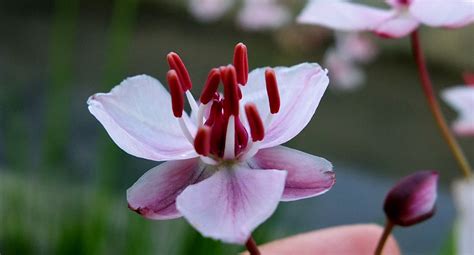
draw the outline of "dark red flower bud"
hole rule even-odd
[[[400,180],[389,192],[386,197],[384,205],[384,210],[389,220],[394,224],[401,226],[410,226],[423,221],[431,217],[435,211],[435,205],[437,194],[437,189],[438,173],[435,171],[419,171]]]

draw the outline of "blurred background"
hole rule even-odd
[[[166,53],[177,51],[186,63],[195,84],[194,92],[197,97],[210,68],[231,62],[234,44],[244,41],[249,49],[250,67],[292,65],[306,61],[323,63],[327,49],[335,45],[333,32],[318,27],[296,24],[294,18],[304,5],[304,0],[279,1],[276,9],[264,8],[248,10],[244,2],[238,0],[218,10],[195,9],[211,2],[211,8],[223,1],[147,0],[21,0],[17,1],[1,0],[0,8],[0,254],[234,254],[244,248],[203,238],[183,219],[167,221],[149,221],[127,209],[125,192],[143,173],[158,163],[133,157],[120,150],[111,140],[102,127],[87,110],[86,99],[94,93],[108,91],[126,77],[146,73],[163,81],[167,72]],[[258,243],[334,225],[372,222],[383,224],[382,206],[384,195],[397,179],[415,170],[436,169],[442,174],[437,213],[433,219],[410,229],[396,229],[395,234],[405,254],[450,254],[452,228],[455,214],[450,195],[450,183],[461,176],[455,162],[440,136],[423,98],[411,53],[408,39],[386,40],[366,35],[376,46],[379,53],[371,63],[362,66],[365,78],[357,89],[345,90],[331,83],[311,123],[288,146],[326,158],[333,162],[338,182],[331,191],[320,197],[289,203],[281,203],[276,213],[255,232],[254,237]],[[437,30],[423,27],[421,34],[431,73],[437,90],[462,83],[462,71],[474,70],[473,52],[474,28],[470,26],[459,30]],[[474,161],[474,138],[459,141],[470,159]],[[449,120],[455,119],[455,112],[442,105]],[[254,24],[250,17],[265,17],[269,19]]]

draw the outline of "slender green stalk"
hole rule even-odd
[[[394,225],[388,218],[383,232],[381,238],[380,238],[375,251],[374,254],[375,255],[381,255],[386,242],[394,227]]]
[[[472,176],[472,169],[465,155],[448,126],[442,112],[433,88],[429,74],[426,65],[424,56],[420,42],[418,31],[415,30],[411,35],[412,52],[416,62],[419,76],[421,81],[421,85],[429,107],[443,137],[452,153],[465,177],[468,178]]]

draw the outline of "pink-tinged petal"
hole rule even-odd
[[[286,171],[272,170],[263,170],[251,169],[241,166],[235,166],[231,169],[220,169],[211,177],[197,184],[191,185],[182,192],[177,199],[177,208],[190,223],[195,228],[204,236],[224,241],[224,242],[241,244],[245,243],[253,230],[271,216],[277,206],[283,192],[286,174]]]
[[[454,182],[453,193],[454,199],[457,211],[457,222],[456,226],[457,234],[457,254],[470,254],[474,249],[474,183],[474,179],[465,179]]]
[[[334,29],[350,31],[361,31],[374,29],[378,24],[391,17],[393,13],[392,11],[375,8],[342,0],[311,0],[296,19],[300,23],[320,25]]]
[[[253,30],[273,29],[282,26],[290,20],[291,15],[288,9],[283,6],[279,4],[274,2],[256,1],[246,1],[243,7],[239,12],[238,17],[238,22],[244,29]]]
[[[439,27],[439,26],[446,27],[455,28],[464,26],[474,21],[474,1],[470,0],[413,0],[409,8],[410,13],[423,23],[430,26]]]
[[[133,184],[127,191],[127,200],[130,208],[146,218],[158,220],[182,217],[176,208],[176,197],[188,186],[202,180],[208,176],[204,169],[205,165],[201,164],[199,159],[194,159],[190,159],[174,161],[169,161],[161,164],[148,171]]]
[[[405,226],[410,226],[423,221],[431,217],[435,211],[435,204],[437,196],[437,191],[438,173],[434,171],[420,171],[403,178],[390,190],[385,199],[384,206],[384,210],[389,220],[396,225]]]
[[[278,169],[287,171],[287,175],[284,192],[281,201],[292,201],[317,196],[327,192],[335,183],[335,174],[332,170],[332,164],[324,158],[315,156],[296,150],[281,146],[261,150],[251,159],[248,162],[251,167],[261,169]]]
[[[379,35],[383,37],[390,38],[398,38],[405,37],[418,28],[419,24],[419,21],[408,13],[402,12],[403,13],[398,13],[375,28],[374,32]]]
[[[88,99],[89,111],[99,120],[115,143],[126,152],[135,156],[156,161],[192,158],[197,156],[192,146],[184,136],[179,126],[177,119],[173,115],[170,96],[166,89],[162,86],[160,82],[150,76],[142,75],[138,75],[127,79],[107,93],[99,93],[92,96]],[[193,134],[195,131],[195,126],[190,123],[185,113],[183,117],[187,123]]]
[[[278,67],[274,68],[277,80],[280,97],[280,111],[274,115],[270,125],[266,127],[264,140],[261,143],[261,148],[273,147],[286,142],[294,137],[306,126],[313,116],[328,85],[329,81],[328,77],[325,71],[317,64],[304,63],[291,67]],[[245,87],[241,87],[243,96],[242,101],[242,105],[249,103],[254,103],[263,119],[267,118],[270,112],[265,82],[265,68],[260,68],[252,71],[249,75],[248,83]]]
[[[462,86],[457,86],[443,90],[441,95],[445,102],[457,111],[459,116],[454,122],[452,126],[455,133],[459,135],[466,136],[474,136],[474,87],[461,85]]]
[[[231,9],[234,4],[235,0],[189,0],[189,10],[193,16],[197,18],[199,21],[206,22],[214,21],[222,17],[225,13]]]

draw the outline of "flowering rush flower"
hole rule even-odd
[[[234,4],[234,0],[189,0],[189,10],[193,16],[197,18],[199,21],[206,22],[214,21],[222,17],[225,13],[231,9]]]
[[[245,0],[243,7],[239,12],[238,17],[238,22],[240,25],[242,27],[249,30],[255,30],[274,29],[282,26],[287,23],[290,19],[291,15],[288,8],[276,2],[276,0]]]
[[[452,127],[455,133],[461,136],[474,136],[474,74],[469,74],[467,73],[464,75],[465,85],[460,85],[443,90],[441,95],[445,102],[447,103],[459,113],[458,119],[454,121]]]
[[[422,24],[435,27],[439,27],[456,28],[464,26],[474,21],[474,1],[470,0],[386,0],[386,3],[392,8],[388,9],[384,9],[366,6],[345,0],[310,0],[297,19],[301,23],[322,25],[334,29],[352,31],[372,31],[381,36],[391,38],[399,38],[407,35],[414,31]]]
[[[474,179],[465,179],[454,182],[454,188],[453,193],[456,207],[458,211],[457,228],[457,254],[470,254],[474,249],[474,205]]]
[[[384,204],[384,210],[388,218],[393,224],[401,226],[410,226],[428,219],[435,213],[435,204],[437,196],[437,189],[438,173],[435,171],[418,171],[400,180],[389,192],[386,197]]]
[[[247,47],[239,43],[235,48],[233,64],[212,69],[197,104],[191,95],[192,82],[184,64],[176,53],[168,54],[169,71],[167,77],[170,93],[154,78],[144,75],[128,78],[110,92],[96,94],[90,97],[88,101],[90,111],[101,123],[118,146],[134,156],[156,161],[167,161],[144,174],[127,192],[128,207],[149,219],[171,219],[183,216],[200,232],[205,236],[232,243],[244,243],[256,227],[270,217],[280,201],[291,201],[323,194],[333,186],[335,178],[331,163],[324,159],[279,145],[288,141],[299,133],[311,119],[328,85],[329,81],[325,71],[317,64],[304,63],[292,67],[258,68],[248,74]],[[185,112],[183,93],[187,97],[192,111],[189,117]],[[218,86],[223,83],[223,94],[218,92]]]
[[[378,52],[377,48],[369,38],[358,33],[352,32],[348,33],[344,32],[337,32],[335,35],[335,46],[326,51],[324,59],[324,63],[330,71],[329,75],[333,83],[330,87],[342,90],[353,90],[361,86],[365,80],[365,74],[359,64],[362,63],[368,63],[374,59]]]

